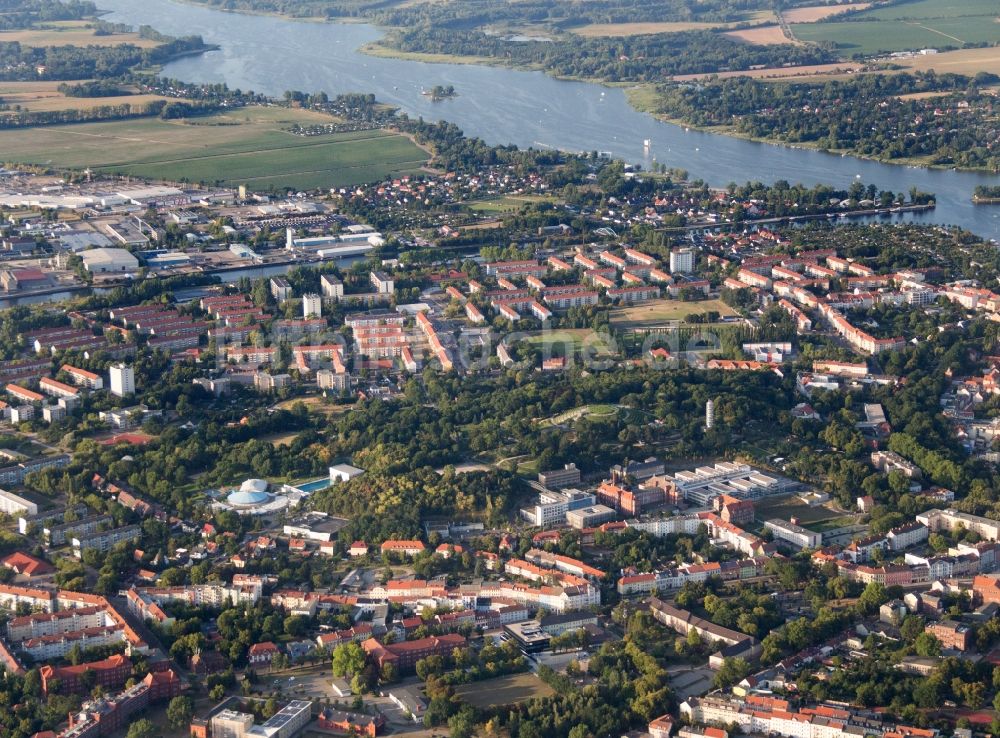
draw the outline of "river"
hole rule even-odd
[[[380,101],[392,103],[411,115],[448,120],[489,143],[554,148],[576,151],[607,151],[627,161],[648,166],[654,161],[682,169],[714,186],[751,180],[848,186],[854,179],[899,193],[913,187],[937,194],[936,210],[903,216],[908,220],[961,225],[985,237],[1000,240],[1000,206],[973,205],[970,198],[976,184],[999,184],[1000,176],[899,166],[808,150],[751,142],[726,136],[687,130],[635,110],[628,104],[623,90],[590,83],[558,80],[543,73],[473,65],[427,63],[367,56],[357,49],[382,37],[382,31],[372,25],[302,22],[277,17],[236,14],[168,0],[99,0],[98,6],[110,11],[107,20],[134,25],[147,24],[170,35],[201,34],[206,42],[221,47],[216,51],[180,59],[167,65],[163,75],[196,83],[225,82],[231,87],[280,97],[286,90],[374,93]],[[458,96],[435,102],[420,94],[421,90],[438,84],[455,86]]]

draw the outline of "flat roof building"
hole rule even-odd
[[[86,250],[80,253],[85,269],[94,274],[113,273],[129,273],[137,270],[139,266],[138,259],[125,249],[103,247]]]

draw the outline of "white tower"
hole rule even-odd
[[[286,230],[286,244],[285,248],[290,251],[294,250],[295,246],[294,239],[294,230],[289,226]]]
[[[133,368],[122,363],[110,365],[110,390],[112,394],[120,397],[124,397],[135,393],[135,387],[134,372]]]
[[[706,403],[705,410],[705,425],[706,429],[712,429],[714,424],[714,400],[709,399]]]
[[[322,317],[322,299],[320,295],[313,293],[308,293],[303,296],[303,317],[306,319],[318,317]]]

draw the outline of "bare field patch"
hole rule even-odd
[[[726,23],[675,21],[655,22],[596,23],[569,29],[574,34],[585,37],[620,37],[683,32],[688,31],[733,28],[738,24],[734,22]],[[776,18],[773,12],[769,10],[762,10],[746,14],[741,22],[745,23],[766,25],[775,23]]]
[[[896,97],[901,100],[918,100],[931,99],[948,95],[948,92],[922,92],[918,93],[914,93],[899,95]]]
[[[791,9],[781,12],[787,23],[808,23],[820,21],[850,11],[864,10],[872,5],[868,2],[862,2],[841,5],[811,6]]]
[[[96,35],[94,29],[78,24],[77,25],[54,28],[42,28],[0,32],[0,42],[17,42],[28,47],[73,46],[95,46],[110,47],[129,44],[142,48],[152,48],[161,44],[157,41],[142,38],[136,33]]]
[[[672,299],[663,298],[638,305],[614,308],[611,312],[610,319],[615,326],[630,327],[644,327],[672,321],[682,321],[690,315],[702,314],[712,311],[718,312],[721,317],[731,317],[738,314],[721,300],[708,300],[689,302]]]
[[[139,106],[160,100],[168,100],[164,96],[148,94],[102,97],[69,97],[58,91],[58,87],[62,82],[0,82],[0,99],[12,108],[16,106],[31,112],[47,112],[63,110],[84,110],[100,107],[127,104]]]
[[[1000,74],[1000,49],[993,47],[965,49],[934,54],[913,56],[909,58],[893,60],[898,64],[914,71],[927,71],[932,70],[942,73],[953,73],[965,75],[974,75],[981,72]]]
[[[593,24],[571,29],[574,34],[585,37],[623,37],[637,35],[644,35],[670,33],[697,30],[709,30],[721,27],[725,24],[705,22],[638,22],[632,23]]]
[[[771,45],[792,44],[797,42],[791,40],[786,37],[780,26],[776,25],[768,25],[759,27],[735,30],[723,34],[735,40],[754,45]]]
[[[555,693],[553,689],[534,674],[529,672],[498,677],[491,680],[460,685],[455,691],[458,698],[477,708],[484,709],[490,707],[517,704],[535,698],[543,698]]]

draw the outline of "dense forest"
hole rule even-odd
[[[81,47],[69,45],[45,47],[29,47],[16,42],[0,42],[0,80],[11,81],[103,79],[123,76],[137,66],[153,66],[164,63],[179,55],[208,50],[200,36],[191,36],[173,40],[150,49],[143,49],[131,44],[104,47],[96,46]]]
[[[410,52],[488,57],[501,63],[522,66],[534,66],[561,76],[590,78],[613,82],[626,81],[656,81],[670,75],[704,73],[727,70],[743,70],[758,66],[805,65],[831,62],[836,58],[832,50],[814,46],[775,45],[761,46],[745,44],[718,33],[704,30],[617,38],[585,38],[573,37],[551,41],[538,40],[515,42],[500,36],[478,31],[457,32],[446,28],[410,28],[390,34],[386,42],[389,46]]]
[[[655,21],[733,22],[742,20],[753,11],[772,8],[772,0],[570,0],[554,3],[549,0],[528,0],[512,3],[489,0],[449,0],[437,3],[411,3],[382,0],[197,0],[206,4],[233,10],[278,13],[301,17],[363,17],[382,25],[404,27],[420,24],[470,28],[489,23],[527,23],[566,27],[591,23],[605,23]],[[784,5],[807,4],[805,0]]]
[[[997,82],[997,76],[983,73],[973,78],[959,75],[928,73],[872,74],[820,83],[771,83],[746,78],[710,79],[694,84],[667,84],[659,86],[660,100],[655,112],[699,126],[711,127],[724,126],[751,137],[793,143],[810,143],[826,149],[886,160],[920,158],[937,165],[996,170],[1000,165],[1000,153],[996,145],[998,130],[996,118],[1000,103],[983,88]],[[927,97],[920,93],[939,93]]]

